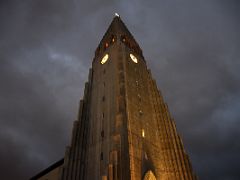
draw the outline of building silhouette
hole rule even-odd
[[[66,180],[163,180],[173,180],[177,179],[192,180],[197,179],[193,172],[189,158],[184,149],[182,141],[177,132],[175,123],[170,114],[167,106],[147,66],[140,47],[117,14],[113,20],[95,52],[95,56],[92,63],[92,67],[89,72],[88,82],[85,85],[85,89],[83,98],[80,102],[78,118],[74,123],[72,134],[71,144],[67,148],[63,159],[36,175],[31,179]]]

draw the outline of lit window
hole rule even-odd
[[[107,42],[105,45],[106,49],[109,45]]]
[[[124,35],[121,35],[121,41],[125,43],[126,41],[126,39]]]
[[[145,136],[145,132],[143,128],[142,130],[142,136],[144,139]]]

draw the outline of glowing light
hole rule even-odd
[[[142,136],[144,139],[145,136],[145,132],[143,128],[142,130]]]
[[[119,17],[121,16],[117,13],[115,13],[115,16]]]
[[[134,63],[138,63],[138,61],[136,57],[132,54],[130,54],[130,57]]]
[[[101,62],[101,64],[103,64],[108,60],[109,56],[107,53],[102,59]]]

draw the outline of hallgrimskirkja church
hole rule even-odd
[[[74,123],[70,145],[66,149],[65,154],[63,158],[31,178],[33,180],[195,180],[197,178],[193,171],[189,158],[184,149],[182,141],[177,132],[175,123],[169,112],[167,104],[164,102],[163,97],[158,89],[144,58],[141,49],[131,33],[130,33],[118,14],[116,14],[96,50],[91,69],[89,71],[88,81],[85,85],[84,95],[80,103],[78,118]]]

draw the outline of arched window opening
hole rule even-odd
[[[123,35],[121,35],[121,41],[125,43],[126,41],[126,37]]]
[[[106,41],[105,45],[105,49],[109,47],[109,45]]]
[[[150,170],[146,172],[144,177],[143,180],[156,180],[156,178],[152,171]]]
[[[113,34],[111,37],[111,41],[109,42],[114,43],[115,42],[115,38]]]

